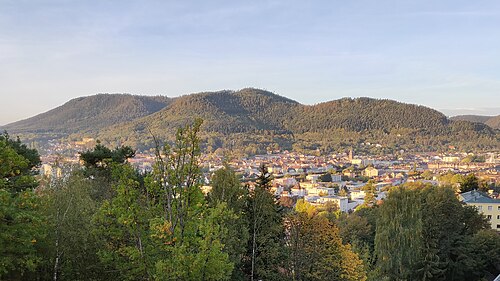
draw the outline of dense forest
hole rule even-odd
[[[75,133],[95,132],[110,125],[124,122],[134,120],[141,117],[149,115],[162,109],[170,102],[169,98],[161,96],[137,96],[126,94],[100,94],[92,96],[76,98],[71,100],[65,104],[49,111],[30,118],[12,123],[2,127],[11,132],[64,135]]]
[[[488,116],[468,115],[458,115],[460,116],[456,116],[449,118],[452,120],[460,120],[479,123],[483,123],[494,129],[500,129],[500,115],[496,116]]]
[[[297,102],[263,90],[249,88],[237,91],[224,91],[193,94],[175,98],[110,95],[100,95],[76,99],[56,109],[32,118],[7,125],[3,128],[31,140],[48,139],[52,137],[63,137],[68,140],[79,140],[85,137],[94,137],[111,146],[122,145],[132,146],[140,151],[150,150],[154,147],[153,134],[173,142],[176,128],[186,124],[198,117],[204,119],[200,136],[208,145],[202,148],[210,152],[220,149],[237,151],[244,154],[264,153],[270,150],[293,150],[311,153],[326,153],[343,151],[350,147],[373,154],[394,153],[401,151],[426,151],[456,149],[468,151],[499,149],[500,133],[485,124],[460,120],[451,120],[441,113],[430,108],[393,101],[367,98],[348,98],[312,105],[302,105]],[[373,147],[362,146],[369,142]]]
[[[139,174],[126,161],[136,153],[129,147],[109,148],[101,144],[80,154],[84,167],[60,167],[66,170],[62,178],[49,178],[36,175],[36,167],[41,163],[37,151],[4,133],[0,138],[0,280],[465,280],[484,280],[500,272],[500,235],[489,228],[487,220],[474,209],[459,202],[452,188],[413,184],[392,188],[386,200],[377,202],[370,184],[366,188],[368,194],[363,205],[351,214],[341,213],[334,204],[319,208],[301,200],[294,204],[277,198],[270,192],[272,177],[263,163],[254,186],[243,185],[230,167],[221,168],[211,176],[211,190],[205,194],[200,190],[204,183],[198,162],[201,152],[201,120],[177,128],[174,143],[155,147],[156,163],[151,173]]]

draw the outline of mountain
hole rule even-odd
[[[449,118],[452,120],[460,120],[472,122],[482,123],[487,125],[494,129],[500,129],[500,115],[496,116],[491,116],[471,115],[460,115]]]
[[[24,133],[47,134],[66,135],[64,134],[95,132],[107,126],[136,119],[158,111],[165,107],[170,102],[169,98],[161,96],[149,97],[151,96],[137,96],[126,94],[100,94],[92,96],[75,98],[64,104],[58,107],[46,112],[24,120],[19,121],[3,126],[2,129],[14,133]]]
[[[485,124],[495,129],[496,129],[500,130],[500,115],[499,115],[491,118],[486,121]]]
[[[449,122],[445,115],[435,110],[426,107],[415,105],[402,103],[390,100],[382,100],[367,98],[344,98],[342,99],[318,104],[311,106],[303,106],[294,114],[289,122],[289,126],[293,131],[302,133],[312,131],[318,131],[336,129],[341,129],[359,132],[369,130],[389,130],[395,128],[422,129],[432,131],[439,131],[448,125]]]
[[[187,123],[192,121],[194,117],[201,117],[204,121],[204,130],[212,132],[217,132],[226,134],[231,133],[249,132],[256,130],[283,130],[282,120],[288,115],[290,111],[301,105],[297,102],[262,90],[254,89],[244,89],[236,92],[232,91],[206,92],[188,95],[174,98],[170,104],[163,109],[149,116],[135,120],[125,124],[118,124],[107,129],[118,128],[121,130],[128,130],[148,127],[153,130],[174,129]]]
[[[145,151],[153,145],[152,135],[164,140],[172,140],[178,127],[190,123],[196,117],[203,118],[202,137],[207,149],[228,148],[240,150],[250,154],[278,148],[308,151],[337,151],[346,147],[355,146],[370,153],[406,150],[433,150],[457,146],[468,150],[479,146],[483,149],[498,148],[499,134],[484,124],[460,120],[451,120],[441,113],[431,108],[389,100],[366,98],[345,98],[313,105],[303,105],[293,100],[259,89],[248,88],[237,91],[202,92],[173,98],[124,95],[99,95],[75,99],[53,110],[28,119],[7,125],[4,129],[16,133],[72,135],[73,138],[92,136],[112,145],[127,144]],[[364,143],[374,143],[385,144],[374,147],[363,147]]]

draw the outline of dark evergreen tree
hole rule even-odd
[[[272,177],[265,165],[261,164],[259,168],[260,172],[254,188],[250,193],[249,200],[247,207],[250,237],[247,250],[247,259],[246,270],[251,280],[278,280],[283,277],[280,272],[281,264],[284,260],[284,239],[283,220],[280,206],[271,191],[271,183]]]

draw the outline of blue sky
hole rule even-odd
[[[422,0],[318,1],[139,1],[0,0],[0,125],[35,115],[62,104],[72,98],[105,92],[176,96],[195,92],[254,87],[266,89],[306,104],[312,104],[348,96],[354,97],[363,96],[392,99],[429,106],[451,114],[465,113],[500,114],[500,1]]]

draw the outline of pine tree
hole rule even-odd
[[[280,278],[279,268],[283,258],[282,256],[284,247],[282,217],[278,203],[270,190],[272,178],[265,165],[262,163],[259,169],[260,173],[256,181],[255,188],[250,193],[248,207],[248,217],[250,237],[247,252],[248,259],[247,270],[249,276],[252,281],[261,279],[276,280]]]

